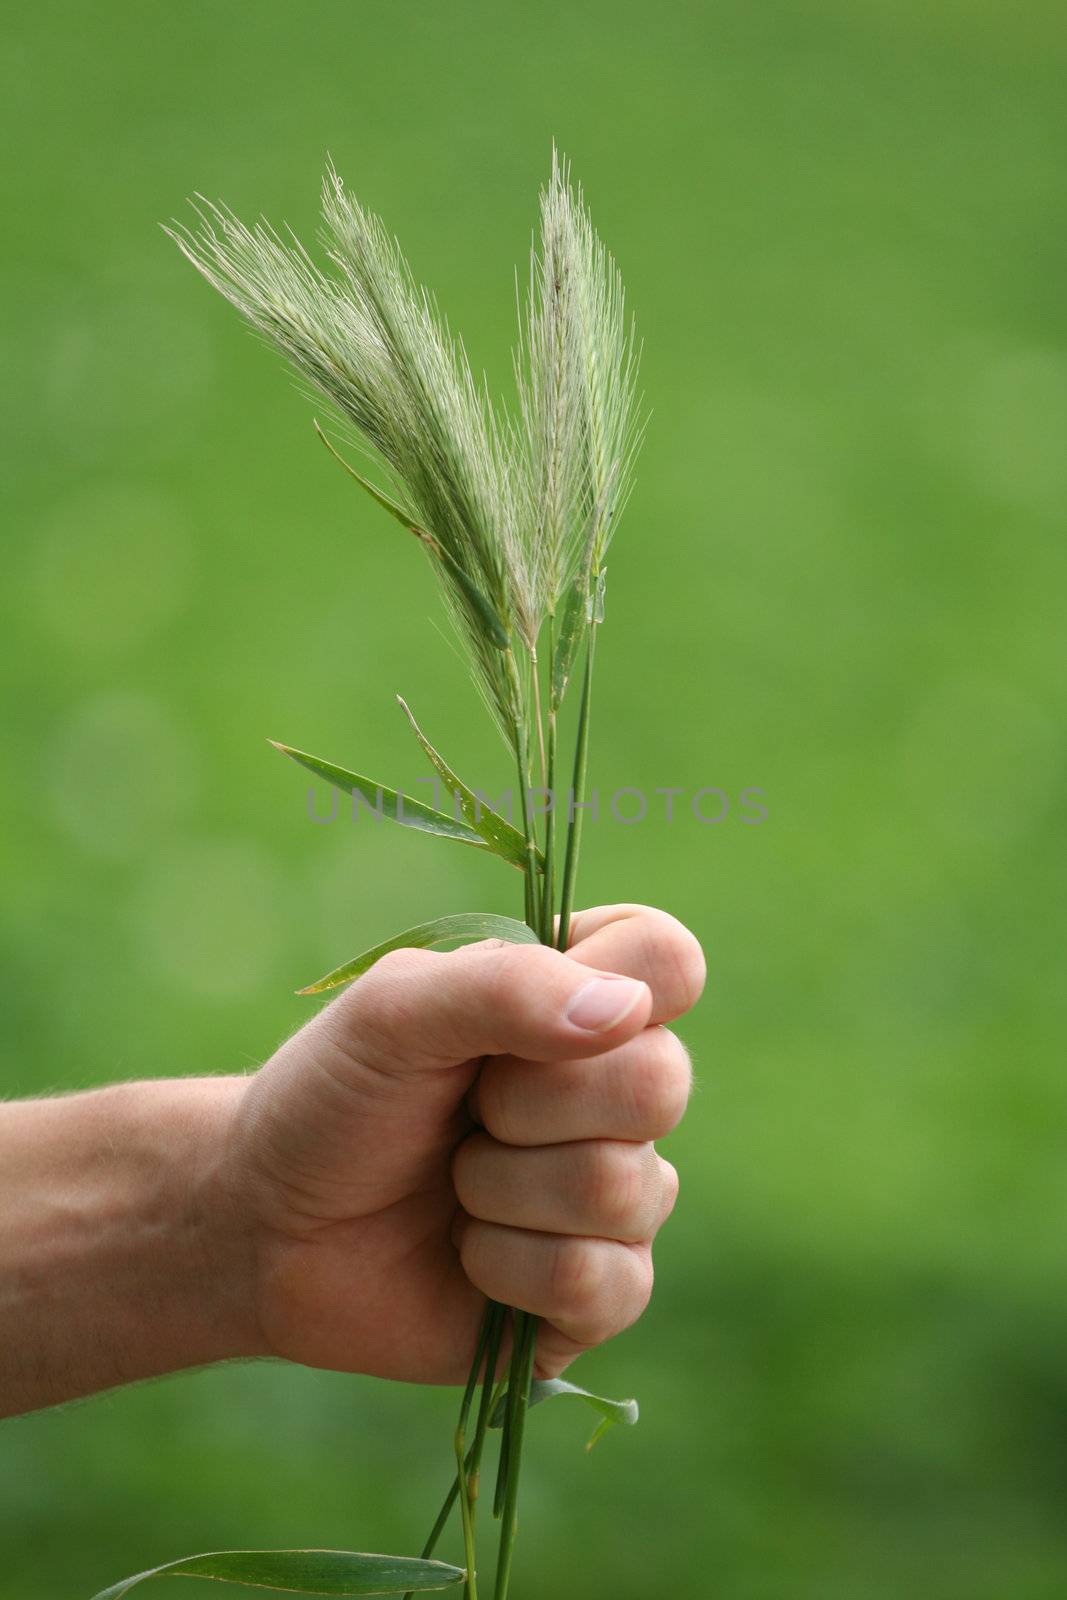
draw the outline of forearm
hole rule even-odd
[[[257,1351],[257,1339],[251,1316],[247,1251],[218,1178],[227,1126],[246,1081],[221,1078],[156,1081],[118,1085],[80,1095],[0,1104],[0,1416],[20,1413],[122,1383]]]

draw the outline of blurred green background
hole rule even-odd
[[[517,1595],[622,1600],[671,1593],[745,1600],[1038,1600],[1067,1593],[1067,1151],[1063,689],[1067,392],[1064,188],[1066,24],[1052,0],[549,4],[75,3],[23,5],[6,23],[3,669],[0,979],[6,1095],[79,1087],[115,1077],[248,1069],[309,1013],[294,986],[398,927],[453,909],[514,910],[514,884],[490,861],[403,833],[309,823],[302,777],[266,747],[270,735],[402,783],[423,772],[392,696],[399,689],[463,771],[492,783],[502,770],[418,556],[324,457],[302,397],[158,231],[193,188],[313,234],[324,155],[391,224],[494,383],[508,382],[515,295],[553,135],[571,155],[640,318],[652,423],[634,498],[613,554],[593,756],[599,785],[763,787],[768,821],[588,828],[582,899],[662,902],[705,940],[713,978],[701,1010],[682,1025],[700,1076],[691,1115],[666,1148],[683,1173],[682,1201],[658,1251],[659,1292],[642,1324],[576,1369],[584,1382],[642,1399],[642,1426],[583,1454],[585,1417],[546,1407],[532,1433]],[[289,1543],[415,1549],[447,1477],[451,1395],[262,1364],[180,1377],[5,1425],[0,1432],[0,1597],[76,1600],[125,1572],[198,1548]]]

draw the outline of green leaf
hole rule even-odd
[[[600,1420],[586,1447],[590,1449],[611,1426],[618,1424],[635,1425],[640,1417],[637,1399],[616,1400],[597,1395],[564,1379],[557,1379],[534,1380],[531,1386],[528,1404],[531,1407],[558,1396],[571,1396],[579,1398],[600,1415]],[[488,1424],[495,1429],[502,1426],[506,1409],[506,1393],[500,1397]]]
[[[605,610],[606,568],[602,568],[595,576],[593,592],[588,603],[588,617],[590,622],[594,624],[603,623]]]
[[[120,1600],[137,1584],[156,1577],[200,1577],[249,1586],[315,1595],[353,1596],[424,1592],[452,1587],[466,1579],[464,1570],[441,1562],[384,1555],[313,1549],[309,1550],[226,1551],[194,1555],[131,1576],[99,1593],[93,1600]]]
[[[466,942],[496,937],[510,942],[538,944],[538,935],[526,924],[508,917],[485,913],[466,913],[446,916],[425,924],[415,926],[371,949],[297,992],[302,995],[316,994],[337,987],[362,975],[382,957],[392,951],[405,948],[429,948],[447,943]]]
[[[588,571],[584,567],[568,585],[560,618],[559,630],[555,645],[551,689],[551,706],[558,710],[566,692],[578,647],[584,629],[588,624]]]
[[[339,453],[320,426],[317,419],[313,419],[315,428],[319,438],[334,458],[377,504],[389,513],[408,531],[425,541],[431,537],[421,528],[401,506],[350,465]]]
[[[338,766],[274,740],[269,740],[274,747],[317,776],[349,795],[355,791],[362,795],[374,810],[403,826],[443,836],[484,849],[491,848],[479,833],[462,820],[431,808],[415,798],[399,792]]]
[[[316,419],[314,425],[319,436],[325,446],[346,471],[374,500],[406,529],[420,539],[446,567],[487,630],[494,644],[503,651],[509,647],[510,637],[497,612],[483,593],[433,534],[419,525],[400,505],[350,465],[333,446]]]
[[[590,519],[577,571],[567,586],[554,652],[550,702],[554,710],[558,710],[563,700],[580,643],[586,629],[604,620],[605,569],[597,565],[603,552],[601,535],[606,525],[605,515],[618,465],[615,461],[609,471],[601,497]]]
[[[493,644],[500,650],[507,650],[510,645],[510,636],[494,607],[460,565],[437,540],[430,537],[428,541],[430,548],[448,570],[452,578],[460,587],[466,599],[477,615],[483,627],[487,629]]]
[[[464,819],[494,853],[524,871],[528,862],[525,838],[512,824],[476,796],[452,770],[422,732],[405,700],[398,694],[397,699],[408,719],[421,748],[450,792],[456,796]],[[538,867],[544,871],[543,853],[538,852]]]
[[[319,436],[325,446],[346,471],[374,500],[406,529],[420,539],[447,568],[452,578],[459,586],[498,649],[505,650],[509,647],[510,637],[497,612],[483,593],[433,534],[423,528],[394,500],[356,470],[341,456],[315,419],[314,425]]]

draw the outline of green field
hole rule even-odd
[[[639,317],[651,422],[637,487],[612,555],[592,760],[599,788],[722,788],[732,804],[719,824],[654,804],[644,823],[587,826],[580,900],[663,903],[705,941],[712,976],[703,1006],[682,1025],[700,1080],[689,1118],[664,1148],[682,1172],[682,1200],[658,1247],[658,1292],[642,1324],[574,1369],[576,1380],[641,1399],[642,1421],[584,1454],[585,1415],[549,1406],[532,1417],[515,1599],[1058,1600],[1067,1590],[1067,1019],[1063,714],[1067,469],[1067,238],[1063,224],[1067,23],[1052,1],[853,0],[389,5],[40,0],[5,28],[4,556],[0,596],[0,1006],[4,1096],[74,1088],[117,1077],[249,1069],[310,1012],[294,988],[408,923],[470,907],[517,914],[514,886],[493,862],[368,822],[313,825],[302,775],[265,743],[270,736],[404,785],[423,775],[395,691],[464,772],[487,787],[508,782],[503,753],[465,679],[420,553],[327,461],[289,376],[191,272],[159,229],[194,189],[313,234],[325,154],[393,228],[495,385],[508,382],[515,296],[554,136],[571,156]],[[0,1427],[0,1600],[79,1600],[126,1572],[198,1549],[279,1544],[415,1550],[446,1483],[453,1396],[269,1364],[178,1377]],[[737,797],[762,788],[767,820],[746,825]]]

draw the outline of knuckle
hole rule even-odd
[[[623,1245],[575,1241],[583,1246],[582,1252],[575,1251],[568,1271],[580,1276],[581,1290],[564,1309],[568,1334],[582,1344],[597,1345],[611,1338],[638,1320],[647,1306],[652,1290],[651,1252],[646,1248],[636,1249]]]
[[[624,1326],[629,1326],[643,1314],[649,1303],[653,1292],[654,1274],[651,1251],[647,1249],[639,1253],[630,1252],[631,1292]]]
[[[538,953],[535,947],[495,941],[490,941],[481,946],[472,947],[470,953],[478,959],[480,965],[483,997],[487,1007],[500,1016],[513,1016],[516,1010],[516,1001],[522,999],[528,985],[536,980],[531,968]]]
[[[430,952],[414,948],[398,948],[383,954],[359,982],[363,985],[388,985],[405,981],[421,970],[434,959]]]
[[[519,971],[527,965],[531,954],[535,953],[533,947],[500,940],[490,940],[476,948],[488,971],[490,983],[507,989],[513,984]]]
[[[551,1265],[550,1288],[554,1317],[584,1327],[598,1314],[604,1286],[604,1271],[600,1253],[593,1244],[580,1238],[563,1237],[557,1240]]]
[[[387,1025],[404,1012],[408,1002],[406,991],[409,984],[423,972],[428,961],[435,959],[428,951],[404,948],[387,952],[341,996],[338,1003],[343,1012],[355,1015],[373,1014],[380,1022]]]
[[[604,1141],[593,1146],[593,1154],[585,1177],[586,1193],[585,1198],[591,1214],[609,1236],[629,1234],[645,1208],[646,1190],[646,1162],[642,1148]]]
[[[346,1055],[358,1052],[359,1057],[369,1056],[393,1068],[405,1063],[408,1053],[414,982],[424,977],[427,966],[437,959],[431,952],[415,949],[400,949],[389,952],[347,989],[321,1014],[327,1034]]]
[[[564,958],[546,947],[530,944],[501,943],[497,946],[478,950],[478,1001],[486,1018],[491,1019],[495,1035],[491,1048],[501,1053],[514,1048],[533,1031],[535,1037],[541,1033],[539,1018],[559,981],[557,966]]]
[[[661,1197],[659,1221],[660,1225],[669,1217],[675,1206],[680,1188],[679,1175],[673,1164],[657,1156],[661,1189]]]
[[[651,1138],[662,1137],[671,1131],[681,1119],[688,1103],[692,1081],[692,1072],[689,1054],[681,1040],[665,1027],[646,1030],[628,1080],[628,1087],[635,1124]]]
[[[647,1248],[623,1250],[618,1265],[618,1279],[609,1320],[604,1323],[597,1342],[620,1333],[638,1321],[648,1306],[652,1294],[653,1278],[651,1251]]]

